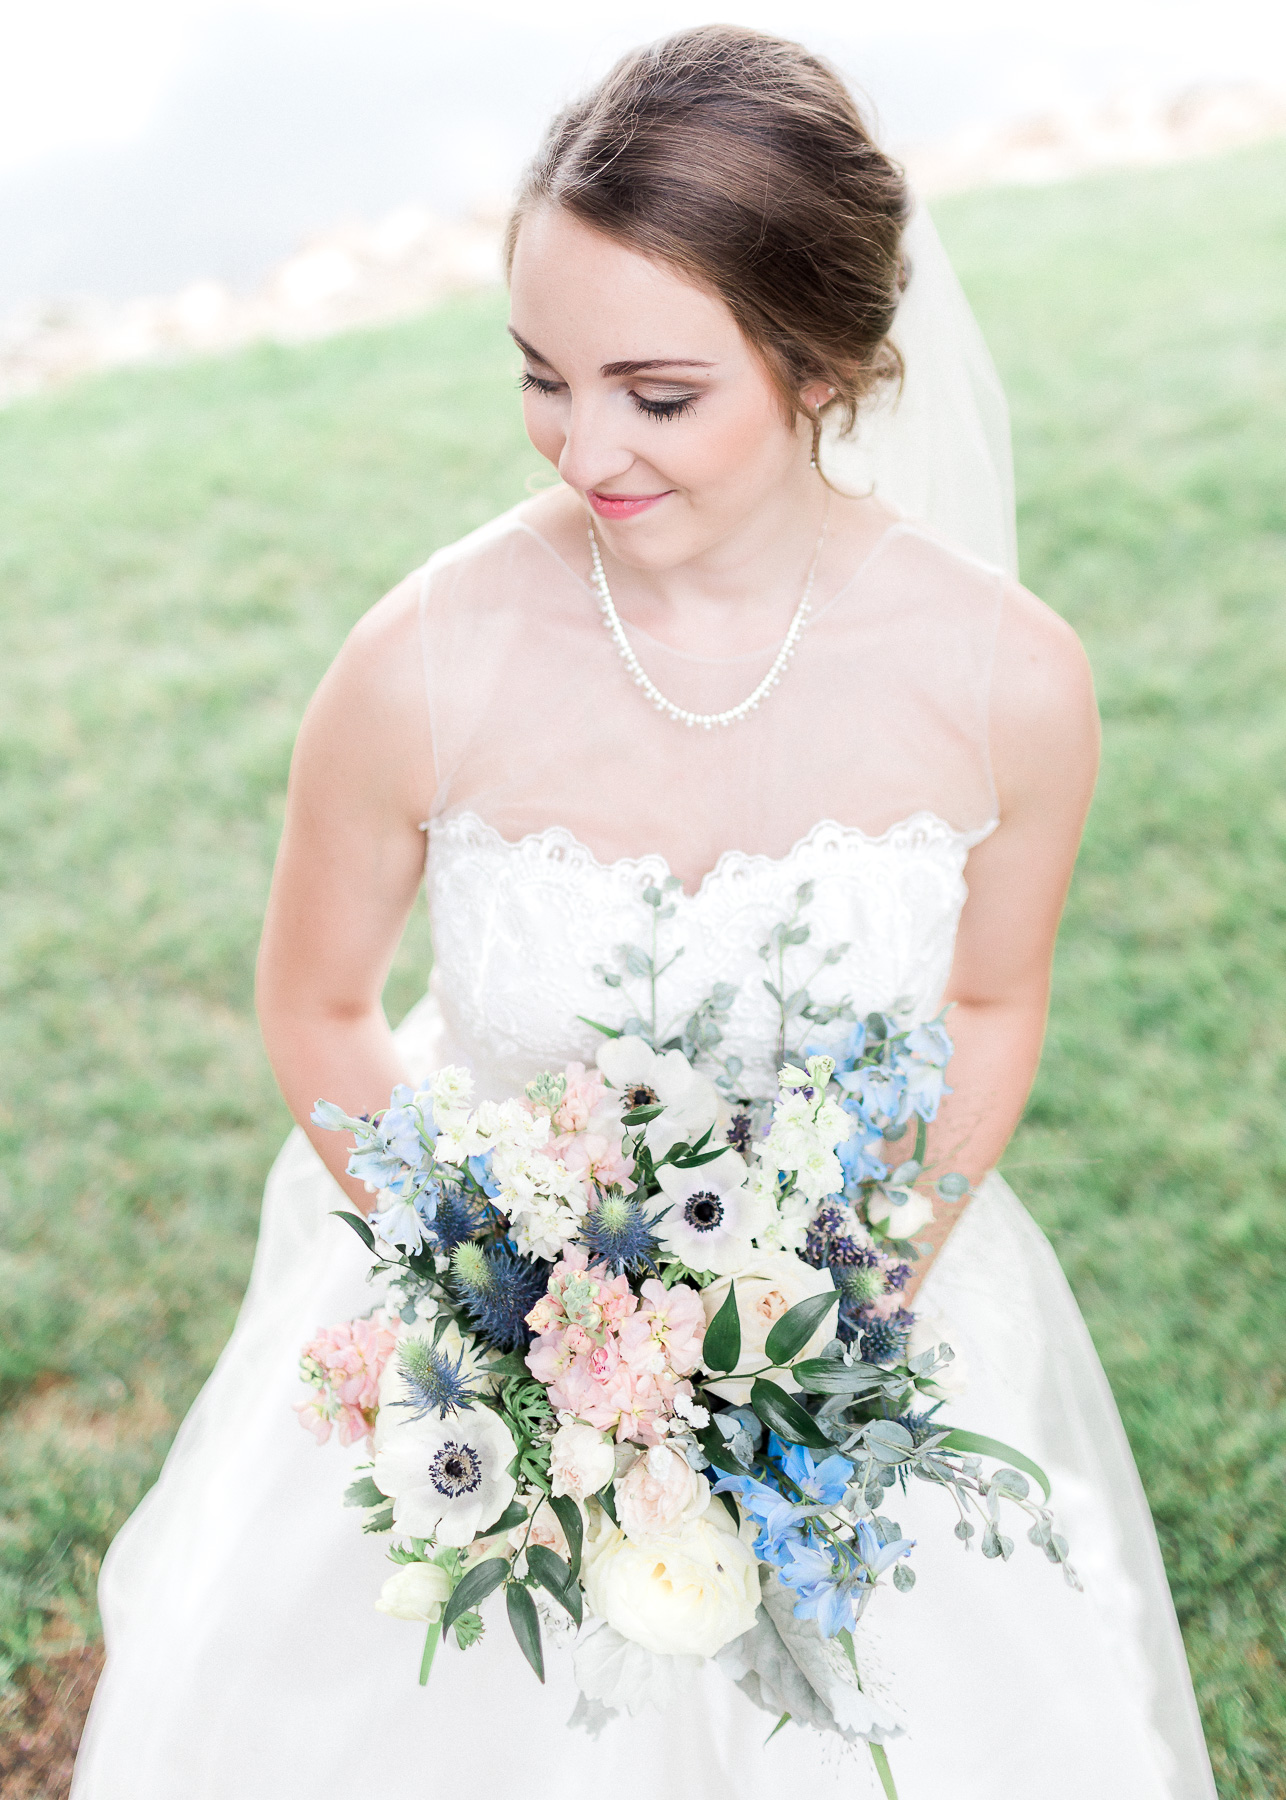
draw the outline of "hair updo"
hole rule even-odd
[[[851,430],[862,398],[902,372],[901,357],[888,338],[904,279],[899,241],[910,207],[903,171],[875,145],[844,82],[828,64],[793,42],[730,26],[711,25],[681,32],[626,55],[595,89],[557,115],[519,186],[507,229],[506,261],[511,266],[518,230],[527,211],[550,202],[626,247],[673,267],[697,285],[719,294],[767,365],[792,419],[803,412],[800,389],[819,378],[837,391],[831,404]]]

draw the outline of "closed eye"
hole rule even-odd
[[[654,400],[632,393],[631,397],[639,411],[652,418],[663,420],[675,419],[692,411],[697,395],[691,394],[668,400]]]
[[[692,393],[680,395],[670,399],[652,399],[631,391],[630,396],[637,410],[648,417],[660,420],[668,420],[680,417],[691,411],[699,395]],[[533,392],[549,397],[565,391],[565,384],[559,381],[538,376],[529,370],[523,370],[520,381],[523,392]]]

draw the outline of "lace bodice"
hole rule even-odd
[[[811,976],[825,949],[847,944],[844,956],[810,981],[810,992],[821,1003],[851,996],[858,1014],[905,1004],[909,1018],[924,1019],[936,1012],[949,973],[957,924],[966,891],[962,870],[969,850],[991,827],[964,834],[923,812],[874,837],[830,821],[818,825],[781,858],[727,851],[693,895],[671,890],[676,914],[660,926],[662,959],[682,944],[683,954],[658,985],[658,1019],[664,1034],[679,1027],[719,981],[737,988],[724,1034],[745,1060],[748,1091],[773,1092],[778,1012],[763,984],[767,968],[758,951],[773,925],[788,915],[801,882],[813,882],[809,944],[793,952],[799,976]],[[670,874],[660,855],[602,863],[567,831],[556,826],[509,843],[474,814],[461,813],[430,827],[428,889],[436,956],[433,986],[447,1028],[446,1053],[473,1066],[481,1091],[497,1098],[523,1084],[538,1069],[577,1059],[591,1062],[600,1037],[582,1018],[618,1023],[631,1009],[620,991],[607,987],[596,967],[618,969],[618,944],[650,945],[653,911],[642,894]],[[817,1042],[837,1039],[844,1025],[813,1031]]]

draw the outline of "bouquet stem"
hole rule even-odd
[[[874,1763],[887,1800],[897,1800],[897,1792],[886,1751],[881,1744],[871,1742],[870,1747]]]
[[[422,1686],[427,1684],[432,1664],[441,1633],[441,1623],[437,1621],[428,1626],[419,1675],[419,1684]]]

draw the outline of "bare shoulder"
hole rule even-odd
[[[997,783],[1003,795],[1064,777],[1074,785],[1092,784],[1097,769],[1099,730],[1092,672],[1085,650],[1073,628],[1055,611],[1015,581],[1006,582],[1000,611],[992,682],[991,733]]]
[[[432,746],[424,672],[419,639],[419,601],[423,575],[419,570],[403,579],[360,618],[352,628],[314,694],[301,728],[295,760],[336,774],[340,769],[392,809],[425,818],[432,798]]]

